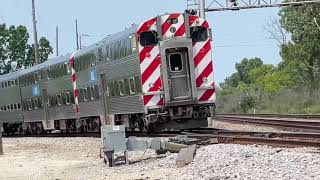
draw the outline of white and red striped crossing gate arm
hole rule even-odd
[[[214,75],[214,71],[212,55],[211,41],[209,35],[207,39],[207,40],[200,42],[193,42],[193,46],[194,70],[196,80],[197,94],[197,95],[199,103],[214,103],[215,101],[215,90]],[[207,29],[209,29],[209,25],[208,23],[205,19],[190,15],[189,18],[189,24],[190,28],[193,27],[203,27]]]
[[[77,51],[73,53],[70,58],[70,65],[72,76],[72,83],[74,95],[75,105],[75,109],[77,116],[77,118],[79,118],[80,110],[78,97],[79,93],[77,86],[77,81],[75,67],[75,56],[78,51]]]

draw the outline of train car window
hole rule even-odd
[[[124,80],[125,94],[128,95],[132,94],[130,93],[130,89],[129,80],[128,79],[124,79]]]
[[[70,105],[71,104],[71,100],[70,93],[68,92],[65,93],[65,97],[64,100],[65,98],[65,103],[66,105]]]
[[[12,86],[16,86],[15,81],[13,79],[11,82]]]
[[[169,55],[170,67],[170,71],[173,72],[178,72],[182,71],[183,67],[182,56],[180,53],[172,53]]]
[[[84,101],[87,102],[89,98],[87,97],[89,97],[87,89],[85,89],[87,88],[83,89],[83,93]]]
[[[111,60],[115,59],[113,57],[114,52],[113,54],[113,44],[110,44],[109,49],[109,54],[110,60]]]
[[[32,110],[32,106],[31,99],[28,99],[27,102],[28,106],[28,110],[31,111]]]
[[[36,98],[36,102],[35,100],[36,104],[37,108],[38,106],[38,109],[41,109],[42,107],[42,102],[41,98]]]
[[[158,35],[156,31],[146,31],[148,32],[144,32],[140,34],[140,43],[142,46],[146,46],[155,45],[158,43]]]
[[[5,105],[4,107],[4,111],[7,111],[7,107]]]
[[[115,44],[115,52],[116,56],[115,54],[115,59],[119,59],[120,57],[120,53],[121,55],[120,50],[121,46],[120,45],[120,41],[117,41]]]
[[[2,105],[0,108],[1,111],[4,111],[4,109]]]
[[[142,91],[141,81],[140,76],[136,76],[135,79],[135,85],[136,93],[141,93]]]
[[[132,53],[132,42],[131,44],[132,39],[130,38],[128,38],[127,40],[126,47],[127,45],[126,52],[126,56],[130,56]]]
[[[138,45],[137,42],[137,37],[138,36],[134,35],[130,38],[130,48],[131,52],[136,50],[138,46],[136,45]]]
[[[71,68],[70,63],[68,63],[66,64],[67,68],[66,66],[67,70],[67,74],[71,74]]]
[[[27,109],[27,103],[24,101],[22,101],[22,108],[25,112]]]
[[[135,94],[135,82],[134,77],[132,77],[129,79],[130,93],[131,94]]]
[[[103,59],[103,57],[102,48],[99,48],[98,51],[98,61],[102,61]]]
[[[120,96],[124,96],[125,94],[125,89],[124,82],[125,81],[122,80],[118,81],[119,85],[119,92]]]
[[[70,96],[70,100],[71,104],[75,104],[74,92],[73,94],[73,92],[69,92]]]
[[[127,39],[120,40],[123,42],[121,44],[122,48],[121,47],[122,51],[122,57],[126,57],[127,56],[126,52],[127,50],[126,51],[127,47],[127,44],[126,46],[127,42]]]
[[[90,63],[91,67],[97,66],[96,65],[96,60],[92,54],[89,55],[90,59]],[[103,55],[102,53],[102,60],[104,56]],[[106,58],[106,57],[105,56],[105,58]]]
[[[16,110],[19,108],[17,108],[17,104],[14,104],[13,106],[15,111]]]
[[[109,82],[107,86],[108,86],[108,96],[115,96],[115,92],[113,82]]]
[[[109,48],[110,50],[109,46],[106,46],[105,52],[106,60],[109,61],[110,59],[110,55]]]
[[[94,89],[92,91],[94,95],[94,98],[98,100],[100,97],[99,87],[100,86],[96,85],[92,87]]]
[[[114,81],[113,85],[114,83],[114,88],[115,96],[119,96],[120,94],[119,89],[120,89],[118,81]]]
[[[44,105],[42,100],[43,99],[39,97],[38,100],[40,110],[41,109],[42,109]]]
[[[14,105],[12,103],[10,106],[11,111],[12,110],[14,110]]]
[[[4,85],[3,81],[1,84],[2,89],[3,88],[5,88]]]
[[[34,73],[34,83],[39,81],[38,73],[36,73],[38,72]]]
[[[11,81],[8,81],[8,87],[11,87]]]
[[[87,89],[87,100],[94,100],[93,91],[92,93],[92,88],[90,87],[85,88]]]
[[[21,108],[21,104],[19,102],[17,105],[17,109],[20,110]]]
[[[5,82],[4,85],[5,89],[8,85],[7,82]]]
[[[55,100],[55,96],[53,97],[48,98],[50,99],[50,107],[55,107],[56,105]]]
[[[190,30],[191,37],[193,42],[199,42],[206,41],[208,38],[208,31],[205,27],[197,26],[195,27],[191,27]]]
[[[79,103],[83,102],[83,90],[82,89],[78,89],[78,99]]]
[[[56,98],[57,96],[57,105],[60,106],[64,103],[63,102],[61,94],[57,94]]]
[[[39,109],[39,103],[37,98],[33,99],[32,98],[33,107],[35,108],[32,108],[36,110]]]
[[[127,47],[128,49],[128,44],[127,46],[128,42],[128,39],[124,39],[123,42],[123,57],[125,57],[129,55],[127,52],[128,52]]]

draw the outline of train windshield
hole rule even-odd
[[[196,27],[191,27],[190,29],[191,37],[193,42],[199,42],[206,41],[208,38],[208,33],[206,28],[204,27],[198,26]]]
[[[158,42],[158,38],[157,38],[158,36],[156,31],[149,31],[141,33],[140,38],[140,44],[143,46],[156,45]]]

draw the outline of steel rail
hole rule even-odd
[[[320,147],[320,133],[314,133],[280,132],[260,132],[238,131],[232,131],[223,129],[205,128],[197,128],[195,129],[189,129],[187,130],[157,133],[150,133],[128,132],[126,133],[128,137],[136,136],[137,137],[160,137],[173,138],[179,135],[183,135],[194,139],[198,139],[198,141],[193,141],[193,143],[197,142],[197,144],[205,145],[212,144],[220,143],[233,144],[253,144],[266,145],[280,147]],[[99,138],[101,137],[99,133],[86,133],[88,134],[72,133],[56,134],[52,133],[52,134],[21,135],[16,135],[12,138],[27,137],[57,138],[72,137],[88,137]]]
[[[215,114],[218,116],[243,116],[260,117],[270,117],[287,118],[295,118],[312,119],[320,119],[320,114],[264,114],[266,113],[260,114],[241,114],[237,113],[233,114],[225,114],[221,113],[223,114]]]
[[[220,115],[215,115],[214,120],[218,121],[229,122],[242,123],[246,123],[253,124],[270,126],[277,127],[292,128],[302,130],[306,130],[320,132],[320,121],[312,120],[304,119],[306,120],[298,119],[300,120],[294,119],[289,119],[269,118],[253,117],[245,116],[247,117],[242,116],[238,116]]]

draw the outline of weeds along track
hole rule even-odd
[[[216,121],[220,121],[233,123],[248,124],[264,125],[266,126],[279,127],[290,130],[301,131],[305,131],[320,132],[320,115],[302,115],[304,114],[296,115],[282,115],[262,114],[218,114],[214,116],[213,120]]]

